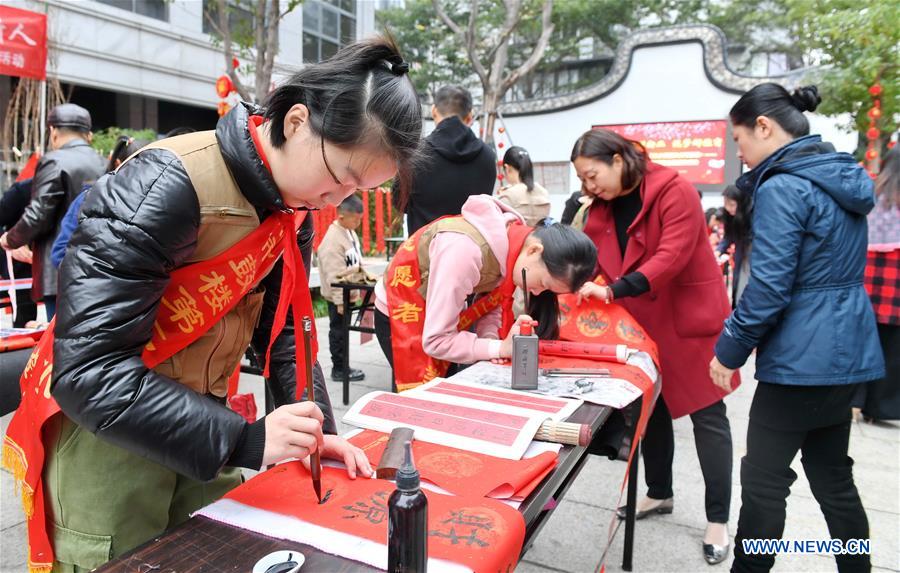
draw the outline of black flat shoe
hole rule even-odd
[[[365,373],[358,369],[349,368],[349,380],[352,382],[365,380]],[[341,370],[333,369],[331,373],[331,381],[342,382],[344,379],[344,372]]]
[[[713,544],[709,544],[703,543],[703,556],[706,562],[710,565],[714,565],[720,563],[726,559],[729,553],[730,545],[729,543],[724,546]]]
[[[663,501],[660,505],[652,509],[640,511],[636,511],[635,518],[637,521],[653,514],[672,514],[674,507],[674,498],[669,498]],[[616,514],[619,519],[626,519],[626,506],[622,506],[617,509]]]

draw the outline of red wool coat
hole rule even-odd
[[[627,232],[629,239],[623,260],[617,239],[612,209],[608,201],[596,200],[590,208],[584,231],[594,240],[598,250],[598,268],[606,280],[611,283],[629,272],[640,271],[648,280],[651,291],[640,296],[618,300],[646,330],[659,346],[663,397],[674,419],[692,413],[717,401],[728,394],[715,387],[709,375],[709,364],[713,356],[713,348],[730,310],[722,274],[715,260],[708,238],[702,209],[696,189],[672,169],[648,162],[648,169],[640,188],[643,206]],[[735,372],[734,388],[740,383],[739,375]]]

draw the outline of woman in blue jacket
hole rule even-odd
[[[849,154],[837,152],[817,135],[810,135],[804,111],[814,111],[821,99],[814,85],[789,93],[778,84],[760,84],[742,96],[729,113],[741,159],[750,169],[736,184],[753,198],[751,271],[749,281],[732,315],[726,321],[709,368],[714,382],[726,389],[734,370],[742,366],[756,347],[756,377],[759,381],[750,411],[746,453],[741,464],[742,505],[735,542],[733,571],[768,571],[774,564],[774,554],[745,554],[743,539],[778,539],[783,534],[787,495],[796,475],[789,466],[799,450],[811,489],[825,517],[832,539],[868,539],[868,522],[852,477],[852,459],[847,456],[851,417],[851,400],[857,385],[882,377],[884,372],[873,311],[863,285],[867,238],[866,214],[875,206],[871,179]],[[869,555],[836,555],[839,571],[869,571]]]

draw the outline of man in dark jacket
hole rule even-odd
[[[460,214],[462,206],[469,196],[477,194],[492,194],[496,178],[496,156],[490,148],[474,135],[470,127],[473,119],[472,100],[470,93],[460,86],[444,86],[437,91],[431,112],[436,126],[433,132],[425,139],[427,156],[415,173],[412,192],[406,208],[408,232],[411,236],[420,228],[443,216]]]
[[[91,116],[87,110],[75,104],[63,104],[52,108],[48,118],[51,151],[42,157],[37,166],[32,185],[31,200],[18,222],[0,238],[0,246],[8,250],[33,244],[33,281],[32,296],[35,301],[44,301],[46,307],[48,320],[55,314],[57,291],[57,272],[50,260],[50,251],[58,230],[59,224],[70,204],[82,191],[84,184],[90,184],[103,174],[106,162],[90,147],[91,133]]]

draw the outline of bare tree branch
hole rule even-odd
[[[542,58],[547,47],[554,28],[552,21],[552,16],[553,0],[545,0],[542,13],[542,30],[541,35],[532,52],[528,59],[506,78],[504,80],[501,87],[501,93],[504,93],[516,83],[521,76],[528,73],[535,68]]]
[[[439,17],[451,30],[453,32],[463,38],[465,38],[465,34],[457,24],[449,17],[440,4],[440,0],[433,0],[433,4],[435,11]]]
[[[486,85],[488,81],[488,74],[478,56],[476,49],[476,40],[474,32],[474,15],[477,14],[477,6],[478,0],[472,0],[472,7],[467,31],[463,31],[461,27],[449,16],[440,4],[441,0],[432,0],[435,11],[440,19],[459,37],[466,50],[475,71],[483,85]]]
[[[266,25],[266,42],[265,40],[266,52],[263,67],[263,80],[262,85],[257,84],[257,90],[258,102],[262,103],[267,96],[270,88],[275,59],[279,50],[279,0],[267,0],[269,1]]]
[[[507,42],[521,20],[522,16],[522,0],[503,0],[506,10],[506,21],[499,37],[498,41],[490,51],[487,56],[488,61],[492,60],[500,46]]]
[[[204,14],[210,24],[222,39],[222,43],[225,57],[227,74],[231,79],[238,93],[243,100],[248,101],[253,101],[249,92],[240,79],[232,64],[234,57],[230,28],[228,21],[228,9],[226,0],[216,0],[216,4],[218,20],[214,21],[210,14],[206,11]]]
[[[255,80],[254,101],[261,102],[265,92],[260,84],[263,83],[264,69],[266,54],[268,47],[266,40],[266,17],[268,0],[256,0],[254,8],[253,33],[256,50],[254,72]]]
[[[279,13],[275,22],[280,22],[285,16],[291,12],[298,6],[302,4],[302,0],[289,0],[286,10],[283,12]]]

